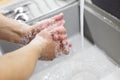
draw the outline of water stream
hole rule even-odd
[[[80,30],[81,34],[81,47],[83,51],[84,47],[84,0],[79,0],[80,2],[80,28],[81,32]]]

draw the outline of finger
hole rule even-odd
[[[58,35],[58,39],[56,40],[63,40],[67,39],[67,35]]]
[[[45,25],[45,24],[50,25],[50,19],[47,19],[43,20],[39,22],[38,22],[33,26],[37,27],[35,26],[39,27]]]
[[[52,25],[60,21],[62,21],[64,14],[62,13],[59,14],[53,17],[48,19],[49,23]]]
[[[46,28],[48,28],[48,31],[54,30],[53,29],[64,25],[65,23],[65,21],[63,20],[61,21],[56,22],[54,25],[49,24],[49,22],[48,22],[40,27],[37,27],[37,29],[42,30]]]
[[[38,27],[39,30],[41,30],[47,27],[52,24],[63,25],[64,25],[64,21],[63,23],[61,22],[60,24],[59,20],[60,22],[63,18],[63,13],[60,14],[55,16],[51,18],[43,20],[39,22],[38,22],[34,25],[32,26],[37,27]],[[59,24],[56,23],[59,22]],[[43,25],[44,25],[44,26],[43,27]]]
[[[63,42],[62,52],[67,55],[68,53],[69,55],[70,49],[71,45],[72,46],[66,39],[64,44]]]
[[[62,13],[60,13],[60,14],[48,19],[43,20],[39,22],[37,22],[38,25],[42,25],[43,23],[47,23],[51,24],[52,22],[61,21],[63,18],[64,14]]]
[[[63,20],[59,21],[58,21],[53,25],[56,26],[64,26],[65,25],[65,21]]]
[[[53,39],[58,41],[59,40],[63,40],[67,39],[67,35],[53,35]]]
[[[55,21],[59,21],[63,19],[64,14],[62,13],[59,14],[51,18],[52,19]]]
[[[72,44],[66,40],[66,41],[61,44],[64,46],[72,47]]]
[[[60,27],[56,27],[50,30],[52,31],[49,32],[53,33],[62,34],[66,34],[66,29],[62,26]]]
[[[70,48],[71,46],[72,48],[72,44],[70,42],[69,43],[67,39],[66,39],[61,42],[61,46],[64,47],[66,46]]]
[[[66,55],[68,55],[70,51],[67,49],[63,49],[62,52]]]
[[[38,29],[42,30],[46,28],[52,24],[54,24],[56,22],[54,21],[53,20],[49,18],[50,19],[46,19],[36,23],[34,26],[33,24],[34,28],[38,28]]]
[[[68,43],[69,42],[65,39],[66,40],[63,40],[61,44],[63,45],[61,46],[66,46]]]

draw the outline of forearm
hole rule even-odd
[[[41,46],[38,50],[38,47],[37,49],[35,45],[29,44],[24,47],[13,52],[7,54],[0,58],[0,80],[27,80],[31,75],[35,67],[37,61],[39,57],[41,50]]]
[[[5,40],[10,42],[19,43],[21,41],[21,37],[25,34],[26,31],[24,31],[28,29],[26,28],[29,27],[28,25],[19,23],[17,21],[10,19],[6,17],[1,14],[0,15],[0,38],[1,40]]]

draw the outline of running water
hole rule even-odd
[[[0,45],[0,56],[2,56],[2,49]]]
[[[80,28],[81,26],[80,31],[81,29],[80,33],[81,31],[81,47],[83,51],[84,47],[84,0],[80,0]]]

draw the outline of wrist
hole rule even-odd
[[[20,43],[21,44],[25,45],[29,43],[34,39],[38,32],[39,32],[41,31],[37,28],[35,28],[37,27],[33,25],[31,26],[26,24],[22,24],[24,25],[21,30],[22,31],[22,35]]]
[[[1,23],[0,28],[1,28],[0,31],[0,39],[5,40],[10,42],[19,43],[21,39],[21,38],[25,33],[26,31],[27,33],[26,29],[27,30],[28,27],[29,29],[29,25],[20,23],[12,19],[10,19],[4,16],[0,15],[1,19],[0,17],[0,25]],[[5,35],[7,36],[4,36]]]
[[[30,33],[30,27],[32,27],[26,24],[16,22],[13,26],[12,28],[14,29],[11,31],[14,35],[16,35],[18,36],[13,38],[14,41],[12,42],[16,43],[20,43],[21,45],[21,41],[23,43],[22,41],[25,39],[27,39],[25,36],[28,35],[29,31]],[[10,27],[11,27],[11,26],[10,25]],[[17,40],[16,41],[16,39],[17,39]],[[29,40],[30,39],[28,39],[28,40]]]
[[[28,45],[30,45],[34,51],[34,53],[35,51],[40,58],[41,55],[44,51],[46,47],[46,40],[44,38],[39,36],[39,38],[37,37],[31,41]]]

